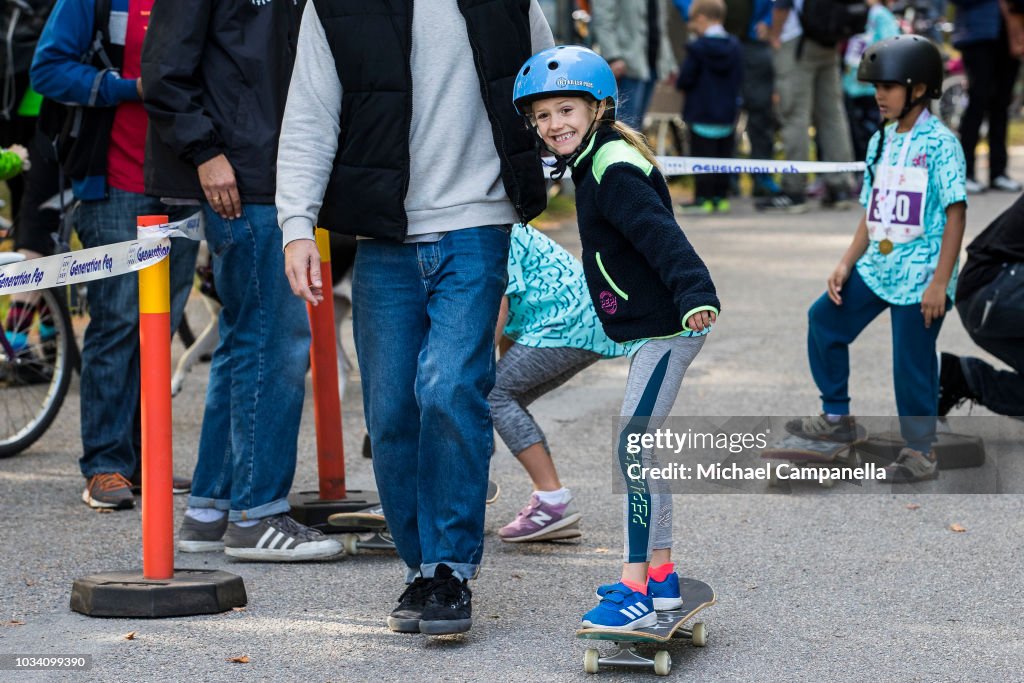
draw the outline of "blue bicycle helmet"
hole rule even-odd
[[[573,45],[562,45],[541,51],[525,62],[515,80],[513,95],[513,103],[520,114],[525,114],[523,106],[535,100],[558,95],[589,95],[599,102],[611,97],[617,106],[617,86],[615,77],[607,62],[600,56],[587,48]]]

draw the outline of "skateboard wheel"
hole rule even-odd
[[[821,487],[828,489],[834,487],[835,483],[834,479],[829,478],[827,479],[822,479],[820,482]]]
[[[588,648],[584,654],[584,672],[590,674],[596,674],[599,670],[599,650],[592,648]]]
[[[767,486],[771,488],[775,488],[779,486],[779,481],[776,475],[774,466],[769,466],[767,480]]]
[[[350,555],[357,555],[359,551],[358,543],[359,539],[357,535],[353,534],[346,534],[343,539],[343,543],[345,552]]]
[[[671,670],[672,662],[670,654],[664,650],[656,652],[653,662],[654,662],[654,674],[661,676],[668,676]]]
[[[707,630],[703,622],[696,622],[692,628],[692,644],[697,647],[705,647],[707,640]]]

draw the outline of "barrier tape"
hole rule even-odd
[[[822,162],[748,159],[729,159],[694,157],[667,157],[656,157],[664,176],[690,175],[720,173],[733,174],[739,173],[758,174],[794,174],[864,172],[866,165],[862,162]],[[545,164],[545,174],[549,177],[554,168]]]
[[[203,223],[200,212],[180,221],[159,225],[139,228],[137,239],[35,259],[26,260],[0,267],[0,295],[31,291],[85,282],[139,271],[167,257],[170,250],[170,237],[182,237],[193,240],[204,240]]]

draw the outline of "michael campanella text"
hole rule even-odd
[[[857,468],[839,467],[826,467],[804,468],[787,463],[767,464],[751,467],[742,467],[734,463],[730,464],[687,465],[674,463],[658,467],[645,467],[635,463],[627,466],[627,476],[634,481],[647,480],[672,480],[687,481],[696,480],[711,481],[768,480],[773,476],[779,480],[860,481],[869,479],[883,481],[887,478],[885,470],[870,462]]]

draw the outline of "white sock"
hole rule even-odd
[[[261,521],[258,519],[255,520],[241,520],[233,523],[238,527],[247,528],[256,525]]]
[[[572,499],[572,495],[570,489],[563,487],[554,491],[534,491],[534,494],[543,502],[550,505],[559,505],[567,503]]]
[[[189,507],[186,511],[186,515],[200,522],[207,523],[218,521],[226,515],[226,511],[220,510],[213,508],[201,508]]]
[[[832,424],[836,424],[839,423],[841,418],[846,416],[836,414],[826,413],[825,415],[827,420]]]

